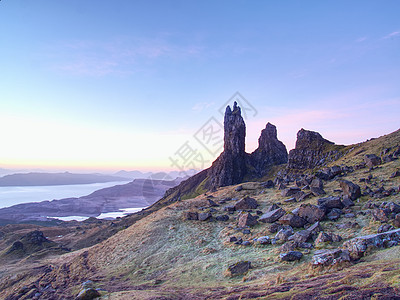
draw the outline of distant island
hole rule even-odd
[[[125,181],[129,180],[125,177],[116,176],[99,174],[76,174],[67,172],[61,173],[48,173],[32,172],[30,173],[20,173],[8,175],[0,177],[0,187],[15,186],[39,186],[62,185],[91,184],[96,183],[114,182],[121,181]]]

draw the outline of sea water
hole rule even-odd
[[[94,184],[65,185],[39,186],[22,186],[4,187],[0,187],[0,208],[12,206],[17,204],[33,202],[39,202],[49,200],[68,198],[86,196],[97,190],[127,183],[130,181],[122,181],[120,182],[94,183]]]
[[[121,182],[113,182],[89,184],[69,185],[36,186],[24,186],[0,187],[0,208],[12,206],[17,204],[35,202],[39,202],[49,200],[68,198],[76,198],[88,195],[100,189],[128,183],[129,181],[123,181]],[[103,213],[96,218],[102,219],[112,219],[125,216],[132,213],[139,211],[146,207],[140,207],[138,208],[124,208],[114,212]],[[83,216],[67,216],[65,217],[50,217],[66,221],[75,220],[82,221],[88,218]]]

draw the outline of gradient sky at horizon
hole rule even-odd
[[[204,167],[208,166],[219,153],[208,153],[193,136],[211,118],[222,122],[220,111],[235,92],[239,91],[258,113],[247,116],[247,151],[255,150],[260,132],[268,121],[277,126],[278,136],[290,151],[294,146],[297,131],[302,128],[320,132],[324,137],[338,144],[352,144],[395,131],[400,128],[400,1],[184,1],[116,1],[40,0],[32,1],[2,0],[0,4],[0,121],[1,130],[0,168],[35,168],[65,170],[160,170],[173,169],[170,158],[187,142],[204,157]]]

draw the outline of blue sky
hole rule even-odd
[[[68,170],[171,169],[171,160],[186,142],[204,158],[203,167],[207,167],[218,154],[206,149],[194,136],[211,117],[221,122],[222,116],[218,111],[238,90],[257,111],[247,117],[247,150],[252,151],[257,145],[258,136],[268,121],[278,127],[278,136],[290,150],[294,145],[297,131],[301,128],[318,131],[326,138],[340,144],[352,144],[399,129],[400,99],[400,1],[117,1],[43,1],[2,0],[0,4],[0,120],[1,132],[0,167],[36,167]]]

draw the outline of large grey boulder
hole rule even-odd
[[[344,249],[349,251],[350,255],[352,259],[356,260],[364,256],[367,249],[373,249],[386,248],[398,245],[400,241],[400,229],[393,230],[382,233],[364,236],[354,238],[344,243],[343,246]]]
[[[351,181],[343,180],[339,180],[340,186],[343,191],[344,196],[346,196],[350,198],[350,199],[354,201],[355,200],[361,196],[361,192],[360,187],[356,184],[352,183]]]
[[[299,208],[299,209],[297,213],[300,217],[304,219],[308,222],[310,223],[314,223],[318,221],[321,221],[325,216],[325,210],[315,205],[309,204],[302,204]]]
[[[258,220],[261,222],[266,223],[271,223],[275,222],[280,218],[287,212],[281,208],[277,208],[277,209],[267,212],[261,216]]]
[[[280,259],[283,261],[293,261],[300,260],[303,256],[303,254],[301,252],[297,251],[288,251],[290,252],[282,253],[280,255]]]

